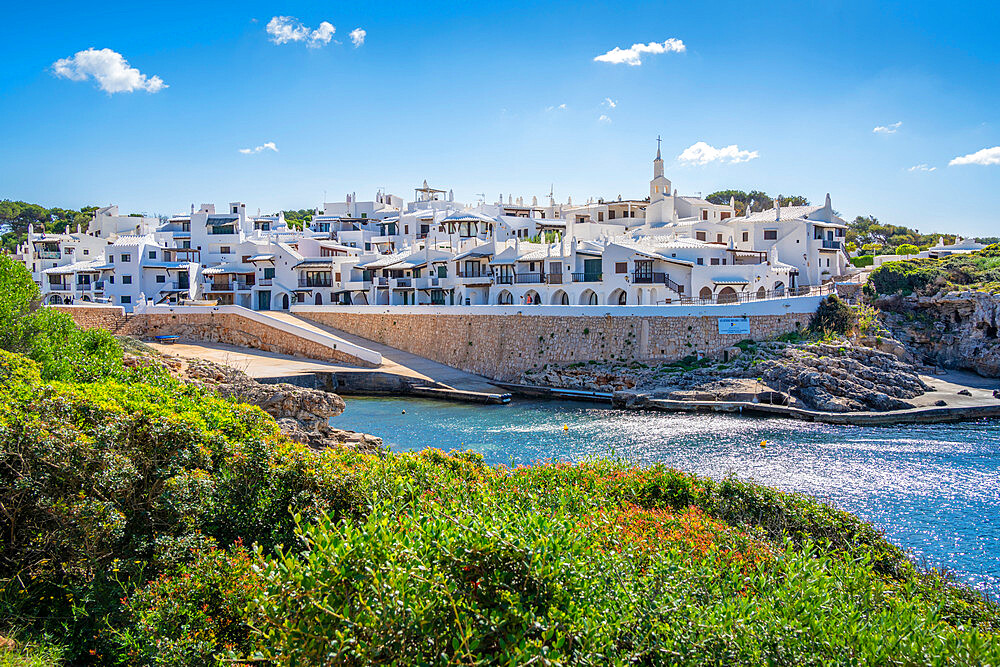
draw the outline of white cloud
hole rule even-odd
[[[985,148],[976,152],[962,156],[958,156],[949,162],[949,166],[960,165],[968,165],[972,164],[985,166],[990,165],[1000,165],[1000,146],[996,146],[991,148]]]
[[[873,129],[873,133],[880,134],[891,134],[896,133],[901,126],[903,121],[899,121],[886,126],[877,126]]]
[[[606,115],[602,114],[598,119],[599,122],[610,123],[612,122],[611,118]]]
[[[931,167],[925,163],[914,165],[907,170],[910,172],[931,172],[936,170],[936,167]]]
[[[602,105],[606,106],[612,109],[617,107],[617,102],[608,97],[607,96],[602,104]]]
[[[736,144],[720,148],[716,148],[700,140],[687,148],[678,156],[678,160],[685,163],[703,165],[716,161],[726,163],[739,163],[758,158],[760,154],[756,151],[740,150]]]
[[[357,48],[363,45],[367,34],[365,30],[360,28],[357,28],[348,33],[354,47]]]
[[[307,46],[315,48],[328,44],[335,33],[335,27],[327,21],[322,21],[316,29],[311,29],[296,18],[287,16],[274,16],[267,24],[266,31],[270,37],[270,41],[277,45],[281,45],[290,42],[306,42]]]
[[[567,104],[563,103],[556,106],[552,106],[546,107],[546,111],[549,112],[560,110],[564,110],[567,109]]]
[[[594,58],[594,61],[615,64],[626,64],[632,66],[641,65],[641,57],[643,53],[654,54],[659,54],[672,52],[681,53],[686,52],[686,46],[680,39],[670,38],[662,43],[656,42],[651,42],[647,44],[637,43],[626,49],[618,47]]]
[[[243,154],[255,154],[267,150],[278,152],[275,142],[267,142],[253,148],[242,148],[238,151]]]
[[[55,76],[77,81],[82,81],[92,78],[100,88],[109,94],[142,90],[153,93],[168,87],[159,76],[148,77],[129,65],[122,55],[108,48],[100,49],[89,48],[78,52],[71,57],[58,60],[51,66]]]

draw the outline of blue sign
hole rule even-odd
[[[750,335],[750,327],[749,318],[718,318],[719,334],[727,334]]]

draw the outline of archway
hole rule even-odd
[[[323,305],[323,303],[322,294],[317,292],[315,295],[315,297],[314,301],[315,305]]]
[[[766,298],[766,291],[763,286],[757,290],[756,297],[758,299],[762,299]]]
[[[511,292],[507,290],[502,290],[499,294],[496,302],[500,305],[509,305],[513,303],[513,297]]]
[[[290,302],[288,294],[282,294],[281,309],[284,310],[288,310],[290,306]]]
[[[531,290],[525,294],[525,304],[530,305],[538,305],[542,302],[539,295],[535,290]]]
[[[626,305],[627,303],[627,292],[622,289],[617,289],[612,291],[609,297],[608,302],[609,304]]]
[[[657,292],[656,288],[650,288],[649,291],[649,305],[657,305],[658,301],[657,300]]]
[[[580,305],[598,305],[599,300],[597,295],[594,291],[590,289],[586,289],[581,293],[580,300]]]
[[[704,301],[712,301],[712,289],[706,286],[700,289],[699,298]]]
[[[557,290],[552,297],[551,303],[554,305],[569,305],[569,298],[567,293],[563,290]]]
[[[785,290],[785,284],[781,281],[777,281],[774,285],[773,290],[775,294],[779,296],[783,295]]]
[[[717,299],[718,303],[734,303],[738,301],[738,294],[732,287],[728,286],[720,291]]]
[[[49,304],[62,304],[63,302],[61,296],[57,294],[54,294],[50,296],[49,300]]]
[[[644,303],[643,295],[643,291],[640,287],[638,290],[637,288],[637,293],[636,304],[639,305],[643,305]]]

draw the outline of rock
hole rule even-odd
[[[1000,389],[993,391],[993,397],[996,398],[1000,399]]]
[[[15,641],[9,638],[4,637],[0,635],[0,652],[11,652],[17,650],[17,645]]]
[[[972,396],[972,392],[967,389],[962,389],[957,392],[958,395],[967,396]]]
[[[710,392],[700,391],[681,390],[679,391],[673,391],[668,394],[668,398],[671,400],[682,401],[716,401],[716,395]]]
[[[947,402],[945,400],[941,399],[937,400],[934,404],[935,406],[942,407],[947,406]]]
[[[612,396],[612,404],[614,407],[630,409],[641,409],[649,404],[649,396],[641,393],[630,391],[615,391]]]

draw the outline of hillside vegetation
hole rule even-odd
[[[472,664],[623,664],[746,665],[991,664],[1000,661],[1000,608],[937,572],[920,570],[870,525],[814,499],[735,480],[711,481],[663,466],[635,467],[615,460],[512,468],[487,466],[474,453],[363,454],[344,449],[313,450],[288,440],[266,413],[175,380],[157,367],[123,363],[123,349],[111,338],[95,349],[108,361],[81,374],[66,373],[62,348],[41,355],[15,337],[24,353],[0,350],[0,502],[4,536],[0,543],[0,635],[14,637],[17,649],[0,653],[0,664],[211,665],[250,660],[264,665]],[[18,331],[32,316],[24,271],[0,258],[0,329]],[[29,300],[11,306],[11,293]]]
[[[941,259],[917,259],[886,263],[872,272],[865,289],[870,297],[898,294],[908,295],[913,294],[924,295],[953,290],[966,290],[1000,292],[1000,244],[994,244],[974,253],[949,256]]]

